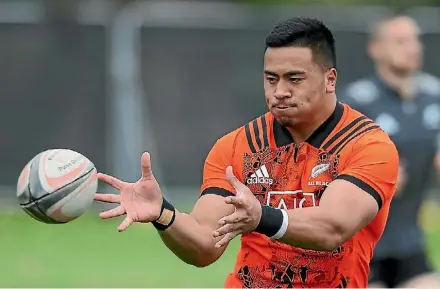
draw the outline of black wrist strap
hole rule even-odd
[[[269,206],[263,205],[262,206],[262,213],[260,221],[256,229],[255,228],[255,232],[260,233],[266,235],[270,237],[274,236],[280,229],[283,223],[283,214],[281,210]]]
[[[163,197],[163,201],[161,211],[159,218],[155,221],[152,222],[153,226],[158,230],[161,231],[166,229],[172,225],[175,219],[175,210],[174,206],[170,203],[164,198]]]

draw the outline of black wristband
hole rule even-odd
[[[262,205],[262,213],[260,221],[256,229],[255,228],[255,232],[260,233],[266,235],[270,237],[274,236],[280,229],[283,223],[283,219],[284,219],[282,211],[279,209],[264,205]]]
[[[164,198],[163,197],[163,201],[161,211],[159,218],[155,221],[152,222],[153,226],[158,230],[161,231],[166,229],[172,225],[175,219],[175,210],[174,206],[170,203]]]

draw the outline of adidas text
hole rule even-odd
[[[247,184],[265,184],[272,185],[273,183],[273,179],[264,177],[252,177],[247,179]]]

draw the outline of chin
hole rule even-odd
[[[294,118],[289,117],[285,116],[279,116],[281,117],[276,117],[277,121],[284,126],[289,127],[293,126],[296,122]]]
[[[295,119],[296,119],[295,115],[291,115],[296,113],[292,113],[292,111],[287,112],[281,112],[275,109],[271,110],[271,112],[274,117],[278,122],[284,126],[290,126],[295,123]]]
[[[400,75],[409,75],[419,70],[421,66],[418,64],[404,64],[406,65],[398,66],[394,67],[395,74],[396,73]]]

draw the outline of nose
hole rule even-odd
[[[288,88],[280,81],[278,84],[274,93],[274,97],[278,99],[290,98],[291,96],[291,94]]]

